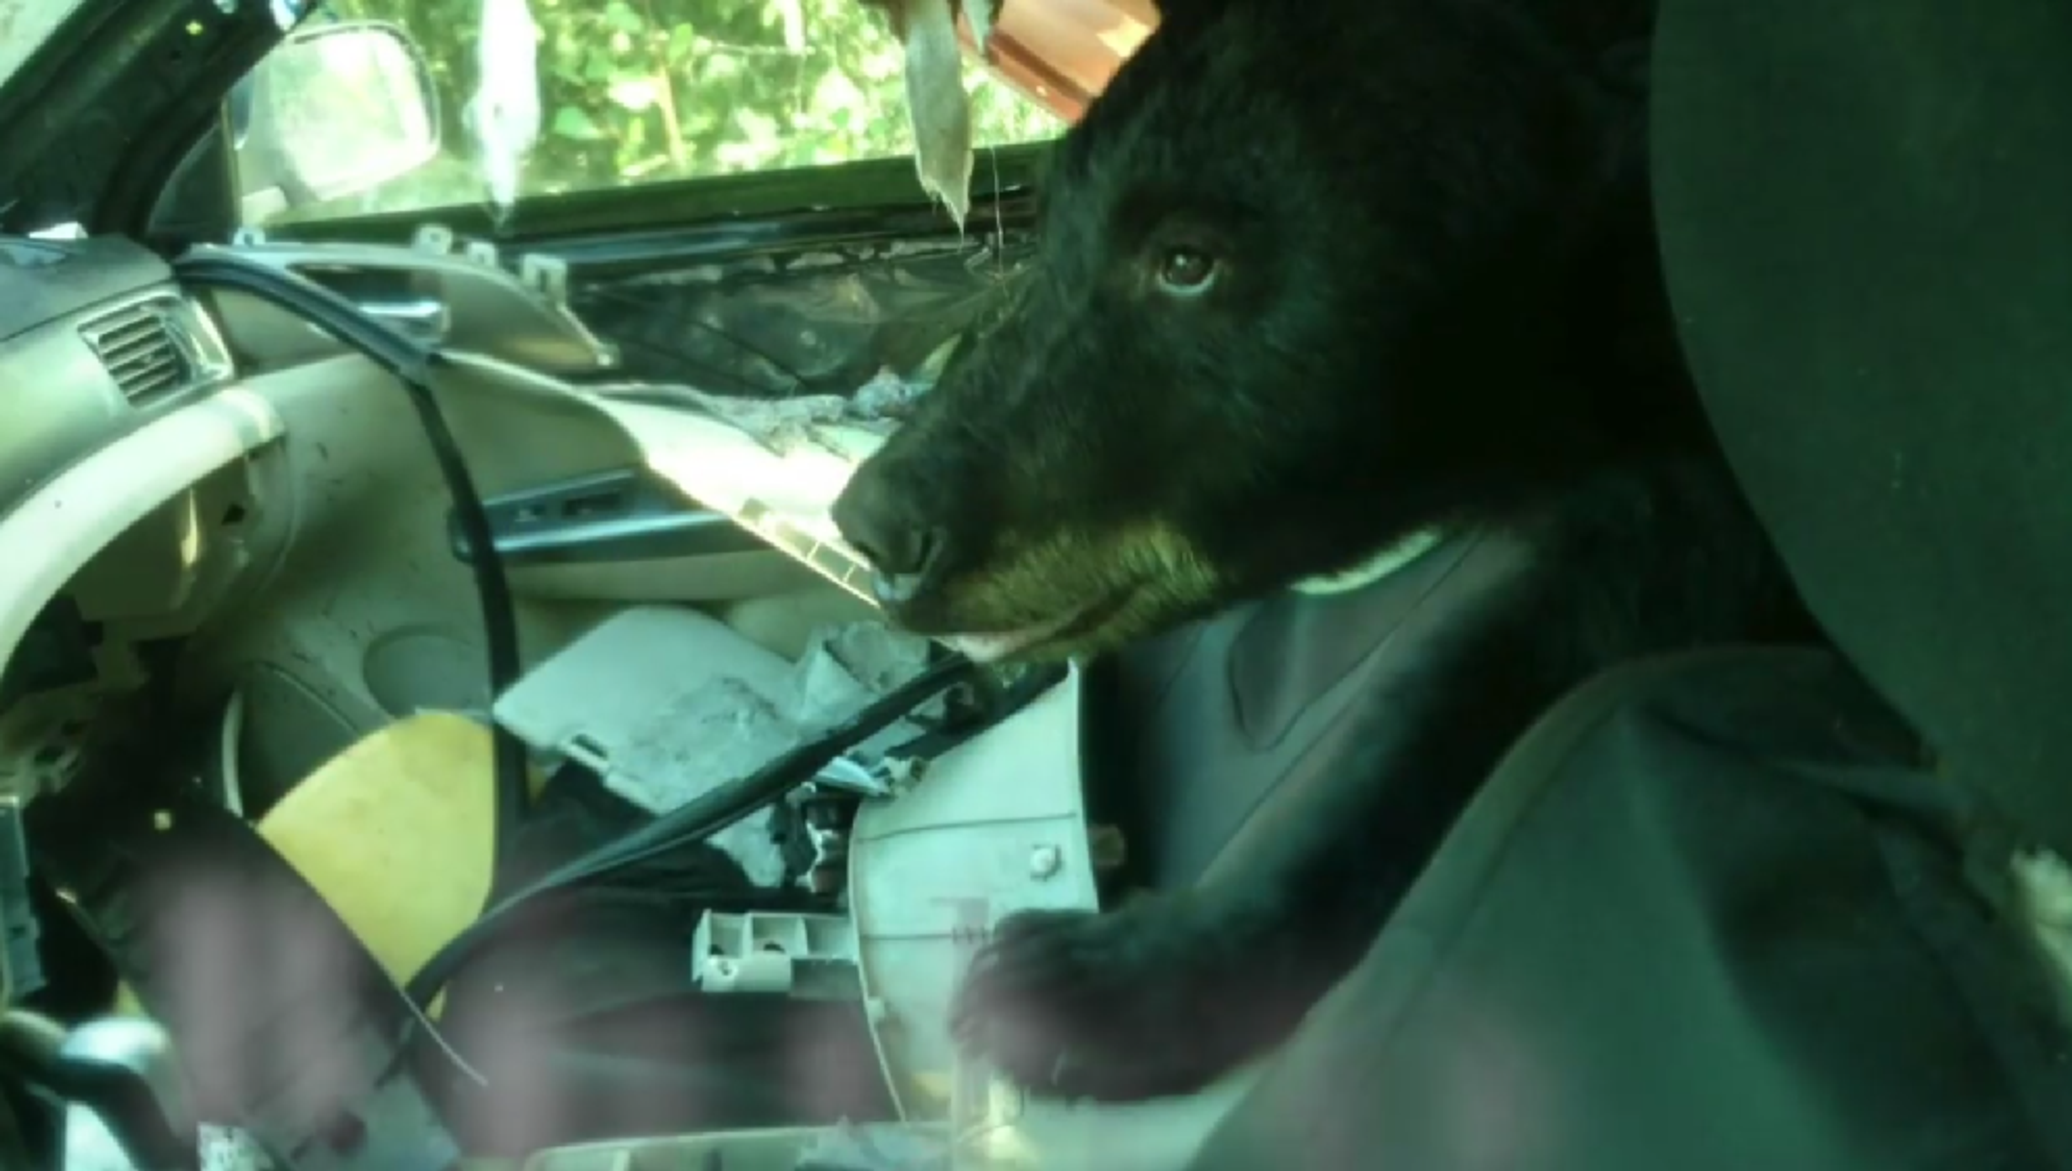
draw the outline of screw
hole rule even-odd
[[[1029,863],[1031,876],[1038,880],[1048,879],[1056,875],[1062,868],[1062,853],[1058,847],[1050,845],[1037,846],[1032,850]]]

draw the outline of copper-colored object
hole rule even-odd
[[[1156,28],[1159,19],[1154,0],[1003,0],[984,56],[988,67],[1002,79],[1070,123],[1076,122],[1122,64]]]
[[[1159,16],[1154,0],[969,0],[991,7],[991,28],[983,60],[996,75],[1067,122],[1076,122],[1118,69],[1158,25]],[[905,41],[908,9],[917,0],[858,0],[885,13],[895,35]],[[971,22],[963,0],[952,0],[958,6],[960,36],[968,51],[975,51]]]
[[[1127,840],[1118,826],[1095,824],[1088,827],[1089,850],[1092,864],[1096,872],[1103,875],[1111,874],[1121,869],[1128,860]]]

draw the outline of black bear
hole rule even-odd
[[[1798,638],[1802,616],[1788,581],[1725,468],[1680,361],[1658,269],[1644,163],[1646,4],[1637,0],[1214,0],[1166,4],[1163,23],[1059,146],[1044,188],[1038,264],[1008,310],[959,354],[904,428],[860,469],[834,509],[842,533],[876,565],[879,593],[894,620],[984,658],[1089,656],[1248,597],[1362,563],[1413,533],[1478,525],[1525,544],[1530,567],[1461,622],[1414,695],[1416,735],[1350,763],[1334,815],[1284,846],[1281,863],[1219,885],[1158,895],[1099,916],[1031,912],[1004,920],[966,978],[955,1013],[960,1039],[1033,1091],[1115,1100],[1186,1091],[1278,1041],[1359,957],[1496,760],[1539,713],[1580,681],[1621,660],[1705,643]]]

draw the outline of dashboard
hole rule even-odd
[[[145,673],[127,647],[104,638],[98,618],[106,614],[177,613],[211,582],[243,567],[201,536],[200,503],[222,487],[218,474],[281,436],[281,421],[237,381],[237,368],[212,313],[176,283],[170,266],[147,250],[122,239],[50,240],[0,237],[0,451],[0,648],[7,648],[0,676],[0,793],[24,801],[61,784],[74,766],[100,694],[134,685]]]
[[[232,385],[240,373],[222,323],[200,298],[182,290],[166,260],[124,238],[48,239],[0,236],[0,413],[0,513],[73,461],[158,414]],[[247,244],[228,251],[295,272],[333,289],[402,331],[551,376],[578,377],[611,371],[617,356],[552,298],[530,295],[566,278],[543,258],[532,258],[516,279],[476,249],[455,253],[451,239],[432,232],[415,247]],[[336,342],[306,327],[243,332],[249,374],[343,352]]]
[[[420,706],[462,706],[479,676],[467,547],[453,537],[448,497],[407,399],[390,371],[293,313],[238,288],[181,284],[181,268],[124,239],[0,239],[0,670],[0,797],[26,801],[67,784],[91,746],[81,738],[108,706],[161,673],[149,652],[171,647],[254,598],[296,594],[300,610],[251,621],[249,635],[212,635],[207,645],[280,667],[259,690],[275,725],[334,728],[277,763],[283,775],[307,769],[355,729]],[[534,596],[715,601],[751,596],[802,571],[764,540],[657,480],[624,420],[585,404],[580,387],[616,372],[618,356],[565,307],[565,270],[534,256],[512,272],[489,250],[428,229],[414,246],[241,243],[212,251],[304,276],[443,355],[433,374],[436,396],[491,516],[494,546],[516,587]],[[453,694],[424,692],[423,679],[458,677]],[[444,615],[470,627],[456,640]]]
[[[148,250],[123,239],[46,240],[0,236],[0,403],[7,426],[0,433],[0,511],[54,474],[155,411],[227,384],[235,373],[228,350],[208,311],[178,288],[169,265]]]
[[[457,673],[479,686],[478,616],[464,562],[446,543],[446,493],[406,398],[389,369],[270,300],[217,283],[122,238],[0,238],[0,677],[0,824],[20,827],[20,809],[73,783],[168,707],[168,686],[193,684],[177,710],[212,705],[228,683],[232,710],[273,717],[248,740],[233,740],[242,717],[224,715],[218,753],[257,755],[297,776],[363,728],[428,701]],[[626,460],[626,437],[567,413],[571,377],[613,368],[615,356],[552,296],[478,252],[457,254],[437,238],[422,247],[236,245],[235,260],[292,270],[432,348],[466,338],[470,360],[445,363],[437,394],[475,441],[463,457],[489,478],[535,486]],[[0,838],[0,968],[19,995],[41,985],[29,910],[6,897],[12,871]]]

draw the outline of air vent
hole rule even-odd
[[[125,397],[135,404],[225,377],[229,372],[228,361],[212,329],[195,306],[178,297],[160,296],[128,306],[93,321],[81,328],[82,336]]]

